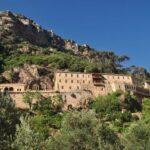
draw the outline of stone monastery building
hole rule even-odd
[[[150,84],[146,82],[144,87],[138,86],[137,82],[133,77],[129,75],[113,74],[90,73],[86,73],[70,72],[56,71],[54,75],[54,86],[52,90],[47,90],[39,91],[42,95],[47,97],[50,96],[54,96],[58,94],[58,93],[62,96],[67,108],[70,104],[73,107],[79,107],[82,105],[86,104],[87,102],[86,100],[90,98],[108,94],[116,91],[119,90],[124,91],[122,92],[128,91],[137,96],[140,100],[141,101],[143,97],[150,97]],[[13,100],[15,101],[17,106],[20,107],[24,108],[26,106],[23,102],[23,95],[26,91],[37,92],[26,88],[25,84],[20,84],[16,83],[18,84],[0,84],[0,91],[8,91]]]
[[[74,92],[86,90],[91,92],[94,97],[101,95],[106,95],[109,93],[110,93],[114,92],[118,90],[122,90],[125,91],[125,85],[129,85],[131,86],[134,84],[131,76],[124,75],[110,74],[91,73],[83,73],[65,72],[57,72],[55,75],[55,80],[54,78],[55,84],[54,89],[55,91],[64,92]]]

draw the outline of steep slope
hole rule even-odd
[[[28,42],[31,44],[43,47],[53,47],[57,48],[61,50],[65,49],[69,49],[73,51],[74,53],[83,52],[81,51],[86,50],[88,51],[93,50],[87,45],[82,45],[84,46],[79,45],[73,41],[71,40],[65,40],[51,31],[48,31],[43,29],[37,24],[32,20],[20,14],[15,14],[9,11],[4,11],[6,12],[0,12],[0,41],[5,44],[17,44],[24,41]]]
[[[0,69],[1,75],[0,82],[19,82],[28,84],[31,83],[36,83],[40,87],[45,84],[46,88],[48,79],[52,82],[52,78],[49,78],[47,74],[39,76],[38,82],[36,76],[30,76],[30,69],[34,66],[37,70],[41,67],[47,69],[51,72],[58,69],[63,69],[71,71],[86,72],[94,72],[117,73],[128,73],[131,69],[124,68],[122,64],[129,59],[126,55],[120,56],[116,55],[113,51],[98,51],[85,44],[81,46],[74,41],[70,40],[66,40],[52,32],[52,30],[46,30],[37,24],[32,20],[20,14],[15,14],[9,11],[0,12]],[[12,79],[18,79],[17,77],[18,73],[16,73],[14,68],[18,68],[28,79],[25,83],[23,77],[19,72],[20,80],[12,80],[8,79],[5,75],[8,71],[12,76],[12,74],[17,76]],[[29,70],[25,70],[27,65],[29,69]],[[48,87],[49,90],[52,87]]]

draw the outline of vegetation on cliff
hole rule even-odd
[[[142,150],[146,150],[150,149],[150,99],[144,99],[142,108],[134,97],[127,93],[123,95],[117,92],[106,96],[98,97],[83,108],[75,109],[70,108],[67,112],[62,111],[63,102],[60,96],[45,98],[38,93],[32,94],[34,93],[27,92],[24,96],[24,101],[29,107],[29,109],[23,110],[16,108],[14,103],[7,93],[0,94],[0,149],[25,150],[48,150],[46,149],[55,150],[73,150],[91,150],[106,149],[110,150],[114,149],[123,150],[121,149],[130,150],[137,149]],[[17,79],[22,77],[17,74],[20,70],[23,76],[28,75],[31,82],[30,88],[35,84],[40,84],[39,89],[43,89],[42,86],[46,88],[46,84],[41,85],[40,81],[53,84],[47,79],[48,78],[52,79],[53,75],[50,73],[58,69],[81,72],[95,72],[133,74],[141,83],[145,80],[150,78],[150,74],[145,68],[133,66],[128,68],[123,67],[123,63],[130,58],[126,56],[119,56],[110,51],[97,51],[87,45],[79,45],[73,41],[64,39],[50,31],[44,30],[32,20],[22,15],[10,13],[9,11],[0,13],[0,83],[9,82],[22,82],[27,79]],[[9,79],[3,75],[8,71]],[[37,103],[33,103],[34,99],[37,99]],[[19,70],[17,73],[13,70]],[[47,78],[41,78],[41,77],[46,76]]]
[[[23,111],[16,108],[11,99],[6,95],[1,95],[0,102],[1,106],[0,113],[1,126],[0,129],[1,149],[16,149],[21,150],[31,149],[44,150],[48,149],[53,150],[57,150],[61,149],[68,150],[74,149],[81,150],[79,149],[92,150],[102,149],[114,150],[118,149],[121,150],[125,149],[129,150],[136,149],[143,150],[148,150],[150,145],[150,113],[149,115],[150,100],[146,98],[143,102],[142,109],[137,105],[132,106],[134,102],[135,104],[137,99],[125,93],[124,97],[121,93],[113,93],[113,94],[97,98],[97,101],[93,101],[89,104],[88,108],[72,109],[65,112],[62,111],[63,101],[62,103],[61,97],[55,98],[59,101],[54,104],[51,97],[47,98],[40,96],[40,94],[34,94],[38,99],[37,103],[32,104],[32,110],[30,106],[29,109]],[[25,98],[26,100],[34,97],[29,94]],[[99,103],[102,102],[102,105]]]
[[[45,30],[43,29],[32,20],[24,16],[19,14],[15,14],[9,11],[7,11],[0,13],[0,22],[1,20],[0,29],[0,68],[1,72],[3,72],[17,66],[18,67],[24,65],[25,63],[30,64],[36,64],[44,67],[49,66],[53,69],[67,69],[71,71],[88,72],[94,72],[117,73],[131,73],[135,75],[139,78],[142,76],[142,78],[146,79],[150,77],[149,73],[146,69],[133,66],[129,68],[124,68],[123,63],[130,58],[124,55],[120,56],[116,55],[113,51],[105,51],[95,50],[87,45],[79,45],[75,42],[71,40],[66,40],[57,35],[51,31]]]

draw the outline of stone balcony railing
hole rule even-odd
[[[140,87],[132,85],[130,85],[126,84],[125,87],[126,92],[127,91],[131,91],[136,94],[142,95],[143,96],[150,97],[150,90],[148,89],[143,88],[145,87]]]

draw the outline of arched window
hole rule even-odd
[[[4,91],[8,91],[9,90],[7,86],[6,88],[5,86]]]
[[[72,110],[73,108],[74,107],[70,104],[69,106],[68,104],[68,110]]]
[[[9,91],[14,91],[13,87],[11,87],[10,86]]]

